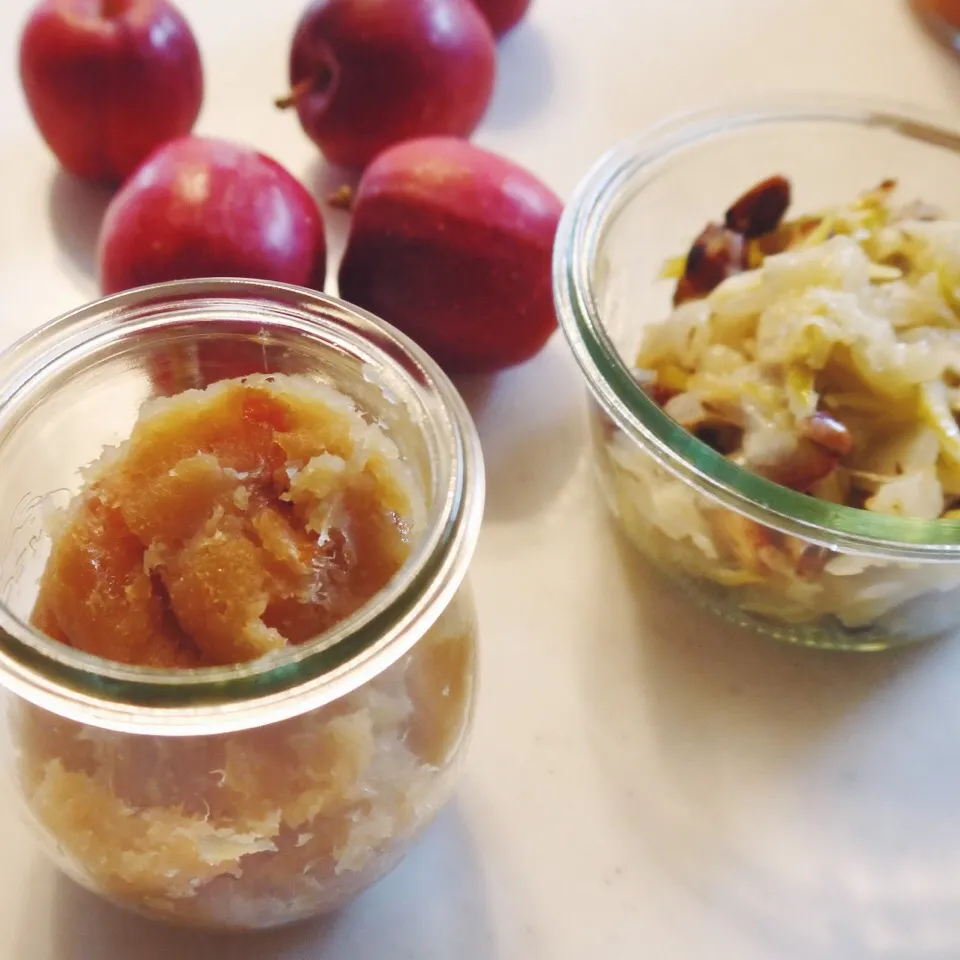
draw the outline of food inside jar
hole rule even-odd
[[[789,218],[792,186],[784,176],[773,176],[750,189],[696,237],[687,255],[667,262],[662,276],[674,282],[674,311],[644,327],[633,374],[653,401],[703,443],[741,467],[811,497],[871,513],[935,520],[960,518],[960,223],[924,202],[896,203],[897,183],[889,179],[840,206]],[[947,563],[936,569],[844,554],[787,535],[732,512],[661,469],[625,435],[606,429],[598,434],[610,476],[609,491],[631,537],[683,572],[738,591],[738,607],[790,624],[831,616],[849,628],[862,629],[925,593],[950,590],[960,584],[960,571]]]
[[[354,612],[384,587],[405,561],[423,519],[417,480],[388,436],[338,391],[303,377],[253,376],[145,404],[130,438],[87,470],[84,487],[57,523],[33,618],[36,627],[77,650],[129,664],[176,669],[247,662],[311,640]],[[64,719],[18,700],[11,718],[21,784],[30,810],[70,863],[73,876],[120,903],[151,914],[207,926],[266,927],[336,907],[389,868],[448,796],[451,770],[471,712],[476,631],[471,605],[461,593],[407,655],[366,684],[324,707],[279,723],[231,734],[186,737],[122,734]]]
[[[774,482],[828,501],[882,513],[930,519],[948,515],[960,505],[960,271],[960,222],[946,220],[926,204],[893,205],[896,182],[889,179],[843,207],[784,220],[790,200],[790,183],[779,175],[757,185],[728,208],[724,224],[710,224],[694,243],[687,257],[668,264],[666,274],[677,276],[674,313],[645,330],[636,363],[638,379],[669,415],[724,456]]]
[[[387,584],[406,558],[418,508],[413,478],[384,431],[366,422],[347,397],[307,378],[258,376],[154,401],[146,406],[128,441],[88,470],[86,485],[59,523],[34,612],[34,625],[77,649],[123,663],[173,667],[237,664],[313,638],[351,614]]]

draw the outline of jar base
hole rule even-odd
[[[167,928],[230,936],[263,934],[330,922],[338,913],[359,900],[396,870],[404,860],[407,850],[397,852],[391,863],[378,864],[379,870],[374,877],[363,878],[358,890],[350,896],[322,906],[285,916],[276,915],[261,922],[248,923],[202,918],[187,914],[183,915],[152,908],[103,892],[62,868],[58,870],[63,883],[68,884],[93,896],[99,901],[126,914]]]
[[[863,628],[851,628],[832,616],[823,616],[805,623],[786,623],[743,608],[731,594],[730,588],[689,574],[663,562],[663,558],[639,544],[622,527],[616,514],[612,512],[610,520],[616,535],[627,549],[639,558],[645,568],[661,579],[671,584],[696,605],[725,623],[789,645],[845,653],[872,653],[901,648],[944,638],[953,632],[952,626],[918,635],[908,635],[883,625],[873,624]],[[892,614],[906,620],[910,616],[907,610]]]

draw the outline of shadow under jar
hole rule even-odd
[[[560,224],[554,258],[554,288],[561,327],[577,359],[592,398],[592,434],[601,488],[629,541],[692,597],[722,618],[789,642],[823,648],[874,650],[942,636],[960,627],[960,524],[955,520],[924,520],[880,514],[820,500],[776,484],[736,465],[672,420],[637,383],[632,370],[646,325],[670,314],[674,282],[658,279],[665,263],[687,249],[706,224],[721,219],[726,206],[749,187],[777,173],[791,178],[794,188],[792,216],[844,204],[887,178],[897,178],[904,198],[921,198],[960,218],[960,134],[944,121],[890,106],[832,101],[747,105],[738,111],[713,111],[659,125],[612,149],[581,183]]]
[[[370,315],[327,297],[296,288],[238,280],[205,280],[145,287],[86,306],[40,329],[0,357],[0,532],[0,681],[8,689],[4,753],[15,793],[51,858],[73,879],[121,906],[176,923],[227,930],[271,927],[335,909],[392,868],[448,798],[467,742],[474,706],[477,624],[466,577],[482,514],[484,479],[478,440],[465,406],[443,373],[410,341]],[[51,544],[48,519],[81,489],[87,465],[129,437],[144,400],[249,373],[294,374],[336,388],[391,440],[423,496],[423,521],[413,533],[408,557],[383,589],[321,636],[237,665],[172,668],[129,666],[84,653],[39,633],[28,625]]]

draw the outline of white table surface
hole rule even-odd
[[[58,876],[13,817],[0,817],[0,956],[12,960],[255,960],[576,960],[812,958],[938,960],[960,956],[960,641],[893,655],[833,656],[793,650],[719,627],[644,572],[619,548],[596,502],[584,441],[584,395],[559,334],[536,360],[470,395],[489,463],[489,503],[473,573],[483,628],[483,684],[475,737],[459,796],[402,867],[344,913],[326,921],[259,936],[216,938],[156,926],[117,912]],[[711,99],[767,91],[834,90],[906,98],[960,115],[960,66],[927,40],[898,0],[536,0],[531,18],[502,45],[498,94],[476,140],[527,165],[565,197],[601,150],[648,121]],[[27,0],[0,2],[0,343],[95,295],[91,247],[104,197],[60,175],[30,123],[15,77],[16,43]],[[277,114],[270,101],[284,86],[287,44],[300,8],[298,0],[182,0],[206,57],[207,97],[198,131],[244,140],[267,150],[318,190],[327,182],[322,163],[292,116]],[[327,221],[337,238],[344,216],[334,213]]]

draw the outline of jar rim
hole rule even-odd
[[[606,332],[596,290],[596,269],[604,238],[628,202],[685,152],[724,136],[789,123],[820,123],[876,130],[960,154],[960,130],[951,119],[914,105],[874,99],[827,96],[801,96],[776,99],[756,98],[715,105],[660,121],[619,143],[602,156],[578,184],[560,222],[553,255],[553,288],[560,326],[594,398],[617,426],[664,468],[716,502],[759,523],[825,547],[889,560],[928,561],[960,560],[960,521],[889,516],[820,500],[779,485],[732,462],[696,438],[661,409],[638,384]]]
[[[435,362],[403,333],[366,311],[318,291],[272,282],[225,277],[157,284],[115,294],[77,308],[39,327],[0,354],[0,448],[7,429],[8,410],[41,388],[61,360],[93,350],[107,338],[132,337],[197,316],[249,325],[269,337],[269,330],[306,337],[315,345],[349,344],[372,367],[391,393],[415,405],[419,426],[425,431],[434,471],[427,518],[407,560],[386,586],[352,615],[311,641],[235,666],[167,669],[125,665],[73,649],[34,629],[0,600],[0,683],[31,702],[67,718],[124,732],[188,735],[222,733],[279,721],[329,703],[372,679],[409,650],[438,617],[462,584],[479,535],[485,488],[482,454],[473,420],[456,388]]]

